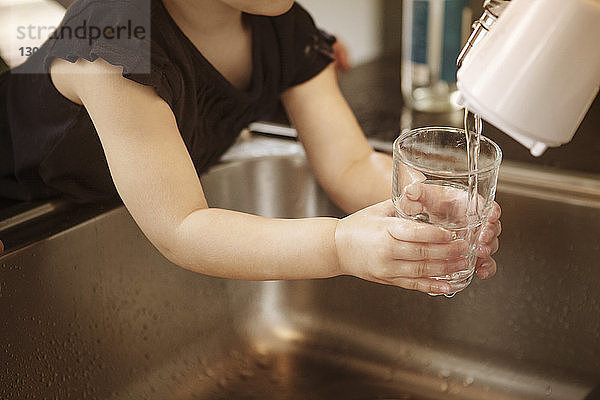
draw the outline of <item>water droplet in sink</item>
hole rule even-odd
[[[449,388],[449,386],[448,382],[442,382],[440,385],[440,390],[443,392],[447,392]]]
[[[245,380],[252,377],[254,374],[252,370],[248,369],[242,369],[239,374],[241,379]]]
[[[268,369],[270,368],[272,364],[272,360],[270,360],[268,356],[266,356],[258,355],[255,361],[256,365],[262,369]]]
[[[206,368],[205,373],[208,377],[213,378],[217,375],[216,374],[215,371],[210,368]]]
[[[393,366],[392,368],[389,368],[385,377],[385,381],[389,381],[388,382],[393,380],[395,371],[394,370]]]
[[[441,370],[438,374],[440,378],[444,378],[446,379],[450,377],[451,372],[449,370],[445,369]]]
[[[473,384],[474,382],[474,378],[470,376],[467,376],[463,381],[463,386],[466,387],[467,387]]]
[[[270,376],[269,381],[274,384],[279,384],[283,378],[276,374],[274,374]]]

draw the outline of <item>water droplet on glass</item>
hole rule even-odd
[[[420,213],[413,216],[413,218],[414,220],[420,222],[429,223],[430,219],[429,214],[427,213]]]

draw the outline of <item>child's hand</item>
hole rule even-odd
[[[464,240],[453,240],[451,233],[435,226],[416,222],[396,217],[393,203],[389,200],[362,210],[339,221],[335,233],[335,241],[341,273],[353,275],[368,280],[436,294],[450,293],[452,289],[448,283],[430,278],[463,270],[468,266],[464,256],[469,248]],[[486,271],[491,270],[487,266]]]
[[[501,232],[501,224],[499,219],[501,215],[501,209],[498,203],[494,202],[491,210],[488,216],[487,223],[480,236],[481,243],[478,252],[478,258],[476,264],[476,274],[481,279],[487,279],[492,277],[496,272],[496,263],[491,256],[496,253],[499,247],[499,242],[498,237]]]
[[[406,189],[406,195],[400,201],[400,207],[410,214],[427,213],[431,221],[441,223],[452,221],[458,224],[466,224],[467,214],[466,206],[468,202],[466,191],[457,190],[452,187],[422,184],[417,178],[412,177]],[[477,275],[480,279],[489,279],[496,273],[496,263],[491,256],[496,253],[499,247],[498,237],[501,232],[501,224],[499,220],[501,213],[501,209],[497,202],[493,202],[486,221],[479,237],[480,245],[478,252],[478,257],[475,267]],[[479,197],[479,208],[484,204],[483,198]],[[484,211],[480,208],[479,212]]]
[[[345,72],[350,71],[352,67],[349,58],[348,50],[346,45],[338,39],[332,46],[334,51],[335,57],[335,68],[337,73]]]

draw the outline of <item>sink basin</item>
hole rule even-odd
[[[393,399],[584,399],[600,381],[600,204],[594,179],[566,187],[564,177],[546,174],[534,179],[527,171],[508,166],[503,171],[497,197],[503,208],[503,231],[496,278],[486,281],[474,280],[470,287],[450,300],[368,282],[352,277],[284,282],[248,282],[202,276],[172,265],[151,246],[123,207],[110,210],[66,230],[0,257],[0,399],[52,398],[65,399],[335,399],[348,400]],[[211,205],[275,217],[342,216],[341,212],[330,202],[314,180],[303,154],[297,151],[226,162],[210,171],[202,180]]]

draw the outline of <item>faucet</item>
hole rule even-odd
[[[460,102],[471,111],[509,135],[529,149],[532,155],[540,157],[548,147],[557,147],[570,141],[598,93],[600,86],[600,0],[485,0],[482,17],[473,24],[473,30],[458,59],[457,86],[460,92]]]
[[[472,26],[472,30],[471,34],[462,50],[458,56],[457,65],[460,68],[464,60],[469,52],[485,35],[490,30],[492,26],[497,20],[505,9],[510,0],[485,0],[483,7],[485,8],[482,15]]]

